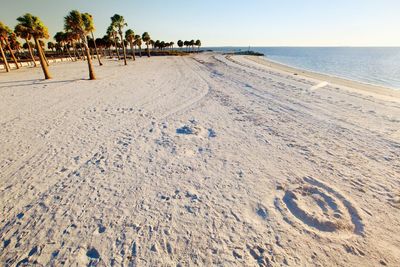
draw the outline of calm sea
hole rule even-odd
[[[400,47],[390,48],[380,48],[376,47],[372,48],[324,47],[325,48],[307,47],[251,47],[250,50],[264,53],[268,59],[291,66],[312,71],[367,83],[388,87],[400,90]],[[220,47],[211,49],[217,51],[245,51],[249,49],[248,47]]]

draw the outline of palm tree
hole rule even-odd
[[[116,32],[112,26],[111,24],[107,29],[107,34],[111,41],[112,40],[114,43],[114,47],[115,47],[118,58],[119,61],[120,59],[120,58],[117,42]]]
[[[18,64],[18,62],[10,46],[9,40],[9,36],[10,36],[12,32],[11,29],[1,22],[0,23],[0,42],[2,42],[4,41],[6,46],[9,51],[12,58],[15,64],[17,69],[19,69],[20,68]]]
[[[54,53],[55,44],[52,42],[48,42],[47,45],[48,49],[51,49]]]
[[[139,56],[142,57],[141,51],[142,41],[141,36],[139,35],[135,35],[135,42],[134,44],[138,46],[139,50]]]
[[[135,37],[135,34],[133,30],[129,29],[125,32],[125,39],[129,42],[132,55],[133,59],[134,61],[135,59],[135,51],[133,45]]]
[[[16,50],[17,54],[19,55],[20,53],[21,45],[17,38],[16,34],[13,31],[9,36],[10,47],[14,50]]]
[[[184,41],[183,44],[185,47],[186,45],[186,51],[188,51],[187,46],[188,48],[188,41]]]
[[[25,40],[29,53],[34,65],[34,67],[37,67],[36,60],[35,60],[33,52],[30,41],[31,37],[32,37],[30,33],[27,29],[28,28],[23,27],[19,24],[15,27],[14,31],[17,36]]]
[[[67,51],[68,55],[69,56],[71,60],[73,60],[69,50],[68,43],[68,38],[66,33],[62,32],[57,32],[54,36],[53,38],[55,39],[61,50],[62,51]],[[62,52],[61,54],[63,54]]]
[[[195,41],[193,40],[192,39],[189,43],[189,44],[192,48],[192,51],[194,51],[194,49]]]
[[[10,72],[10,68],[6,57],[3,49],[3,44],[4,43],[0,42],[0,51],[2,58],[3,61],[7,72]],[[0,27],[2,25],[1,21],[0,23]]]
[[[103,65],[100,59],[100,58],[97,47],[96,42],[95,40],[93,31],[95,30],[94,24],[93,17],[92,15],[88,13],[84,13],[83,15],[82,13],[82,17],[84,21],[86,29],[91,33],[91,36],[93,40],[94,44],[94,46],[95,50],[99,65],[101,66]]]
[[[78,61],[76,60],[81,59],[81,57],[77,48],[76,41],[79,36],[77,38],[77,34],[72,32],[65,32],[65,36],[66,42],[67,42],[69,46],[73,48],[74,58],[75,56],[75,61]]]
[[[151,39],[151,38],[148,32],[144,32],[142,35],[142,40],[145,42],[147,50],[147,56],[150,57],[150,52],[149,47]]]
[[[90,32],[90,28],[87,28],[88,24],[85,21],[83,14],[76,10],[73,10],[64,18],[65,22],[64,26],[66,31],[74,33],[78,35],[82,41],[85,51],[88,64],[89,72],[89,78],[90,80],[94,80],[96,79],[90,55],[89,48],[87,42],[87,36]]]
[[[39,39],[44,38],[48,38],[49,36],[47,27],[43,23],[39,18],[28,13],[22,16],[17,18],[18,24],[16,27],[20,27],[22,31],[27,31],[33,38],[35,42],[37,48],[40,61],[43,72],[46,79],[51,79],[51,75],[50,75],[44,54],[41,47],[39,43]]]
[[[104,47],[105,49],[106,45],[103,39],[104,38],[96,38],[95,43],[96,41],[96,45],[99,49],[99,52],[101,56],[105,56],[105,54],[103,50]]]
[[[107,34],[108,35],[104,35],[102,39],[103,39],[104,47],[105,45],[105,50],[109,49],[108,50],[110,58],[112,58],[112,54],[111,47],[113,42],[110,36]]]
[[[43,51],[43,55],[45,59],[47,66],[49,66],[49,62],[46,56],[45,49],[45,45],[44,41],[40,40],[39,39],[39,43],[41,47],[41,51]]]
[[[179,48],[181,48],[181,50],[184,44],[182,40],[178,40],[177,45],[178,43]]]
[[[196,40],[195,44],[198,48],[198,53],[200,48],[200,47],[202,44],[201,45],[201,40]]]
[[[118,14],[116,14],[112,17],[111,18],[111,26],[115,29],[117,29],[121,39],[121,43],[123,48],[124,62],[125,65],[127,65],[126,56],[126,51],[125,46],[123,42],[123,31],[122,31],[124,26],[127,26],[127,24],[122,16]]]

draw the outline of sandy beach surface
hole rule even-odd
[[[254,58],[205,53],[188,57],[162,57],[142,58],[125,66],[120,62],[110,60],[95,70],[99,80],[88,82],[86,62],[51,64],[54,79],[44,82],[40,68],[27,68],[0,75],[0,266],[328,266],[400,266],[400,103],[396,93],[367,90],[357,83],[345,84],[279,68]]]

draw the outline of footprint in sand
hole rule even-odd
[[[97,265],[100,260],[100,253],[94,248],[92,248],[87,251],[86,256],[88,257],[89,261],[88,267],[89,266],[97,266]]]
[[[316,179],[309,177],[305,177],[303,183],[291,189],[284,190],[283,196],[275,199],[275,205],[278,210],[283,216],[285,221],[297,228],[305,227],[320,233],[353,233],[359,235],[364,235],[364,224],[360,216],[358,211],[349,200],[340,193]]]

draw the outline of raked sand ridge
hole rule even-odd
[[[396,96],[380,97],[361,90],[346,88],[264,64],[253,58],[206,53],[188,57],[161,57],[143,58],[125,67],[113,60],[95,70],[100,79],[93,81],[84,80],[87,74],[86,63],[58,63],[50,67],[55,79],[48,81],[41,80],[40,69],[24,69],[0,76],[0,265],[75,266],[327,266],[400,266],[400,104]]]

